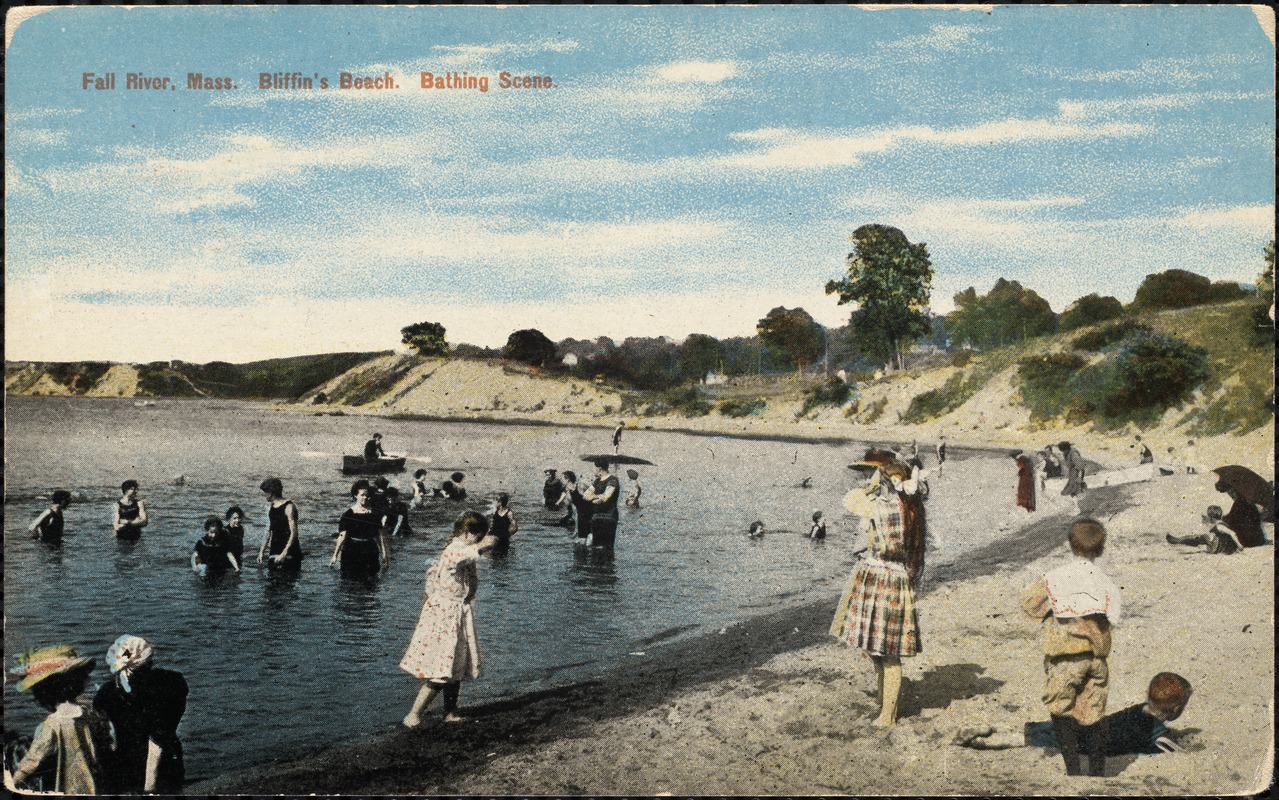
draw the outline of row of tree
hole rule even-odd
[[[696,332],[678,343],[666,337],[632,337],[619,344],[606,337],[590,340],[565,339],[556,344],[536,328],[514,331],[500,351],[461,344],[453,350],[459,355],[508,359],[589,379],[600,376],[644,389],[663,389],[704,378],[709,372],[733,375],[807,369],[822,359],[828,366],[857,369],[883,364],[904,368],[904,355],[922,340],[943,348],[966,345],[981,349],[1000,346],[1058,331],[1070,330],[1134,313],[1237,300],[1259,293],[1268,298],[1273,294],[1274,241],[1265,246],[1265,267],[1255,289],[1231,282],[1213,282],[1202,276],[1179,269],[1148,275],[1127,307],[1115,297],[1090,294],[1080,298],[1058,315],[1040,295],[1016,281],[1002,278],[983,296],[972,286],[954,296],[955,310],[944,318],[932,314],[929,307],[934,269],[925,243],[911,243],[900,229],[878,224],[857,227],[851,238],[854,248],[846,260],[847,275],[827,283],[826,292],[837,296],[839,304],[855,305],[845,328],[827,329],[802,308],[774,308],[758,322],[755,336],[720,339]],[[443,355],[449,352],[445,328],[437,322],[422,322],[402,328],[402,342],[424,355]]]

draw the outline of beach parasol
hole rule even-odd
[[[1261,507],[1263,520],[1274,521],[1274,491],[1271,485],[1262,477],[1248,468],[1238,465],[1226,465],[1214,469],[1220,483],[1235,490],[1244,501]]]
[[[638,465],[655,466],[654,462],[634,456],[613,453],[611,454],[583,454],[579,456],[580,460],[587,462],[593,462],[603,460],[615,465]]]

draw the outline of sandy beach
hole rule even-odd
[[[962,461],[944,478],[929,517],[984,542],[960,562],[932,570],[920,600],[924,653],[906,661],[900,724],[888,731],[870,726],[876,710],[871,662],[825,635],[841,586],[830,586],[829,600],[775,612],[694,640],[652,645],[592,681],[466,709],[470,721],[444,725],[436,713],[422,731],[388,730],[349,746],[300,753],[190,787],[190,793],[565,795],[971,794],[1226,795],[1261,792],[1272,781],[1274,659],[1273,548],[1268,545],[1231,556],[1214,556],[1165,543],[1164,534],[1197,531],[1204,506],[1221,500],[1208,476],[1182,474],[1088,492],[1082,509],[1105,521],[1110,539],[1102,563],[1125,593],[1125,621],[1116,630],[1109,707],[1115,711],[1141,701],[1150,676],[1166,669],[1186,676],[1196,689],[1187,711],[1172,727],[1188,734],[1184,753],[1110,759],[1107,778],[1067,778],[1055,753],[1030,748],[982,752],[953,745],[956,731],[971,724],[1017,729],[1026,721],[1047,719],[1040,700],[1042,673],[1037,626],[1018,609],[1019,594],[1037,575],[1068,558],[1063,538],[1070,511],[1058,502],[1033,515],[1004,508],[993,486],[965,486]]]

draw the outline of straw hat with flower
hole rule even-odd
[[[52,676],[91,669],[95,659],[87,657],[79,657],[75,647],[68,645],[29,650],[17,657],[18,666],[9,673],[9,677],[18,680],[17,687],[20,692],[27,692],[40,682]]]

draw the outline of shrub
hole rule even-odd
[[[991,374],[978,370],[967,372],[959,372],[954,375],[940,388],[924,392],[914,397],[906,411],[900,421],[911,424],[918,423],[941,416],[960,407],[982,387]]]
[[[817,386],[806,393],[800,415],[804,415],[817,406],[828,405],[841,406],[853,396],[853,390],[848,384],[836,378]]]
[[[1072,380],[1087,364],[1086,359],[1069,353],[1054,353],[1049,355],[1028,358],[1019,362],[1020,387],[1024,403],[1031,411],[1034,418],[1045,419],[1059,416],[1073,408],[1079,409],[1078,396],[1072,385]]]
[[[1137,333],[1150,334],[1151,328],[1145,324],[1129,320],[1125,320],[1086,333],[1076,338],[1072,343],[1073,348],[1094,352],[1098,352]]]
[[[1115,421],[1148,420],[1156,418],[1167,409],[1186,400],[1210,375],[1207,350],[1158,334],[1140,333],[1128,338],[1118,352],[1104,361],[1078,373],[1071,386],[1087,405]]]
[[[767,407],[767,402],[763,399],[758,398],[750,400],[725,400],[721,402],[718,409],[720,414],[728,417],[739,418],[752,415],[762,411]]]
[[[697,387],[691,386],[677,389],[669,390],[660,394],[650,403],[645,411],[645,415],[653,416],[671,413],[681,413],[685,416],[691,417],[704,416],[710,412],[712,408],[704,393]]]
[[[955,367],[960,368],[967,366],[972,361],[972,352],[968,350],[960,350],[953,355],[951,359],[951,365]]]

